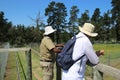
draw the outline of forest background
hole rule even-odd
[[[85,22],[90,22],[96,26],[96,28],[95,32],[96,32],[100,35],[92,40],[93,41],[99,43],[119,43],[120,41],[120,9],[119,4],[120,6],[120,1],[118,0],[112,0],[111,2],[112,8],[111,10],[107,10],[103,15],[99,14],[101,13],[99,8],[97,8],[95,9],[93,14],[92,17],[90,17],[89,12],[89,10],[84,10],[86,11],[82,13],[80,17],[78,17],[79,10],[77,6],[72,6],[69,13],[70,13],[69,21],[66,20],[67,15],[68,17],[67,10],[67,9],[64,3],[52,1],[49,4],[47,8],[45,8],[45,13],[44,15],[48,17],[47,22],[47,24],[46,25],[41,17],[40,12],[37,14],[35,19],[34,19],[30,17],[30,18],[35,24],[35,26],[30,26],[20,25],[22,24],[15,25],[5,17],[5,13],[2,11],[0,11],[0,43],[6,42],[10,42],[11,45],[23,46],[32,43],[40,43],[41,40],[43,36],[44,30],[44,28],[48,25],[50,25],[57,30],[56,35],[55,41],[58,43],[63,43],[67,41],[73,34],[77,34],[79,31],[78,26],[82,26]]]

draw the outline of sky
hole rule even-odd
[[[46,9],[51,1],[60,2],[64,4],[67,9],[67,13],[69,14],[69,12],[72,6],[77,6],[80,11],[79,12],[78,17],[81,16],[82,12],[83,14],[85,10],[89,10],[89,16],[91,16],[96,8],[100,8],[101,14],[102,15],[108,10],[112,9],[111,2],[113,0],[0,0],[0,11],[3,11],[4,13],[4,18],[7,18],[9,22],[10,20],[14,26],[15,25],[21,24],[27,26],[31,26],[35,24],[30,18],[30,17],[34,19],[36,19],[36,17],[39,11],[40,13],[41,18],[45,21],[43,22],[46,23],[47,17],[46,18],[44,14],[45,12],[45,7]],[[69,18],[69,17],[70,16],[66,17]]]

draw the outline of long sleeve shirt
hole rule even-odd
[[[94,50],[92,44],[88,38],[87,36],[80,32],[80,34],[79,32],[76,36],[77,38],[73,51],[73,55],[72,56],[73,60],[75,60],[79,58],[80,57],[85,54],[85,56],[81,59],[79,60],[71,66],[71,67],[68,71],[62,70],[62,80],[84,80],[84,76],[85,72],[86,63],[89,59],[90,63],[91,63],[95,65],[98,64],[99,60],[99,59]]]

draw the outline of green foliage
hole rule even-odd
[[[11,27],[12,27],[12,23],[7,21],[8,20],[4,18],[4,12],[1,11],[0,14],[0,42],[5,42],[3,41],[7,42],[8,41],[10,37],[9,38],[9,33],[8,32]]]
[[[73,33],[77,34],[79,32],[78,25],[81,26],[86,22],[91,22],[96,27],[95,32],[97,32],[99,35],[95,38],[91,40],[93,41],[102,42],[106,42],[106,43],[110,42],[115,43],[117,40],[119,43],[120,39],[120,6],[119,8],[120,1],[118,0],[111,0],[112,8],[113,9],[109,10],[102,15],[101,14],[100,9],[98,8],[95,9],[93,14],[91,18],[89,15],[89,11],[87,10],[80,15],[82,16],[78,17],[77,14],[78,14],[80,10],[76,7],[78,6],[72,6],[70,11],[70,15],[68,23],[67,22],[66,18],[67,16],[67,10],[64,4],[62,3],[53,1],[49,3],[48,7],[45,10],[45,16],[46,16],[49,18],[47,19],[48,25],[52,26],[52,27],[57,29],[56,36],[56,42],[59,43],[63,43],[67,41],[67,40],[73,36]],[[21,25],[13,26],[11,22],[8,22],[6,18],[4,16],[4,12],[1,11],[0,14],[0,42],[4,42],[8,41],[9,42],[12,44],[22,45],[32,43],[32,42],[39,43],[41,40],[42,39],[44,30],[43,29],[45,26],[46,25],[42,23],[40,24],[37,22],[36,21],[41,21],[40,18],[40,13],[38,14],[36,19],[35,20],[35,21],[37,25],[37,27],[31,26],[27,26]]]
[[[90,17],[89,16],[89,11],[87,10],[85,10],[85,12],[81,14],[81,18],[79,18],[79,25],[83,25],[85,22],[89,22]]]
[[[96,27],[95,32],[96,32],[100,35],[96,37],[95,40],[104,40],[102,39],[103,37],[103,31],[102,33],[103,29],[100,27],[104,26],[102,24],[102,18],[100,14],[101,13],[99,8],[96,8],[92,16],[91,21]]]
[[[56,43],[61,42],[60,35],[61,32],[60,32],[65,25],[66,24],[66,20],[67,12],[66,8],[64,4],[59,2],[55,3],[57,2],[52,1],[45,10],[45,16],[48,16],[47,23],[48,21],[48,25],[50,25],[54,28],[57,29],[56,36],[57,36],[56,40],[57,38],[56,42],[58,42]]]
[[[112,0],[111,5],[112,3],[112,7],[113,7],[111,11],[112,15],[112,18],[113,26],[117,27],[115,28],[117,41],[120,41],[120,9],[119,4],[120,6],[120,0]]]
[[[67,27],[70,32],[70,36],[72,37],[72,35],[76,33],[77,31],[78,33],[78,29],[76,29],[78,25],[78,15],[77,15],[79,12],[79,8],[78,10],[77,6],[72,6],[70,12],[70,16],[69,20],[68,25]]]
[[[45,10],[45,16],[48,16],[47,23],[48,21],[48,25],[52,25],[54,28],[58,29],[63,26],[65,26],[66,19],[64,18],[67,16],[67,12],[66,8],[64,4],[59,2],[57,3],[53,1],[51,2],[50,3],[46,9]]]

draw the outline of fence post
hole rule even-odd
[[[61,80],[61,68],[58,66],[56,66],[56,80]],[[60,29],[59,28],[60,26],[57,27],[56,38],[57,44],[61,42],[60,39]],[[57,56],[57,55],[56,54],[56,56]]]
[[[27,62],[26,71],[26,76],[27,80],[32,80],[32,68],[31,55],[31,48],[28,52],[27,50],[25,54],[26,54],[26,64]]]
[[[93,80],[103,80],[103,73],[94,68],[93,69],[94,73],[93,71],[94,77],[93,75]]]
[[[61,80],[61,68],[58,66],[56,66],[56,80]]]

